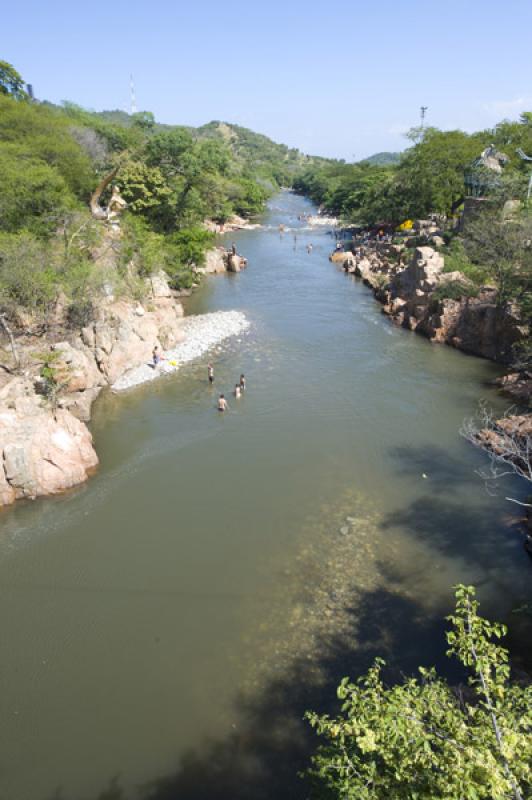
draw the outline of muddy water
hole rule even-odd
[[[412,669],[417,663],[436,663],[448,670],[441,619],[451,606],[451,586],[460,580],[477,584],[485,609],[504,619],[528,594],[531,570],[502,497],[489,497],[475,472],[483,458],[459,438],[458,428],[482,395],[499,408],[502,402],[487,385],[497,368],[391,326],[367,290],[327,261],[334,242],[327,231],[306,230],[297,215],[312,208],[306,201],[285,192],[274,199],[263,228],[233,237],[251,265],[244,274],[213,277],[189,303],[188,313],[228,309],[243,310],[251,322],[251,331],[214,352],[215,389],[207,387],[205,363],[187,365],[178,375],[120,397],[101,397],[92,423],[102,468],[87,486],[63,497],[21,505],[0,517],[0,798],[14,800],[121,798],[224,800],[306,796],[295,773],[304,764],[308,741],[300,718],[305,708],[326,708],[338,677],[365,669],[375,654],[384,654],[395,669]],[[229,392],[242,371],[249,388],[223,417],[214,410],[217,391]],[[279,222],[291,229],[280,236]]]

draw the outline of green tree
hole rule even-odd
[[[10,314],[17,306],[21,306],[33,312],[45,313],[57,296],[57,278],[55,270],[51,264],[50,249],[47,244],[25,230],[16,234],[0,233],[0,311]]]
[[[464,171],[489,142],[485,134],[469,135],[461,131],[442,131],[432,128],[424,130],[422,139],[404,154],[397,170],[397,178],[404,201],[404,217],[421,217],[430,212],[449,213],[454,202],[460,199],[464,192]]]
[[[156,167],[150,167],[140,160],[127,159],[120,166],[117,180],[120,184],[122,195],[132,211],[144,211],[158,206],[168,201],[172,191],[167,184],[161,171]]]
[[[495,283],[498,290],[497,302],[501,305],[511,300],[518,300],[527,314],[532,311],[532,218],[527,215],[508,220],[504,219],[499,208],[490,208],[481,212],[466,225],[464,241],[465,251],[471,260],[482,267],[488,279]]]
[[[64,180],[57,170],[39,159],[27,158],[18,161],[15,156],[20,152],[17,147],[0,146],[0,230],[13,232],[25,228],[42,234],[52,232],[56,225],[58,217],[65,208],[75,202]]]
[[[24,81],[21,76],[13,66],[7,62],[0,60],[0,94],[9,95],[17,100],[25,99],[28,96],[24,90]]]
[[[152,112],[147,111],[143,111],[132,114],[133,125],[138,127],[144,131],[150,131],[154,129],[155,123],[155,118]]]
[[[455,655],[470,673],[468,690],[454,689],[432,669],[419,668],[420,677],[408,679],[403,684],[387,687],[382,681],[383,660],[378,659],[366,675],[354,683],[344,678],[337,692],[343,703],[341,713],[335,717],[309,713],[308,718],[323,741],[314,757],[311,771],[316,797],[347,800],[440,800],[522,800],[532,788],[532,687],[511,682],[507,651],[496,642],[506,633],[505,626],[480,618],[473,587],[457,586],[456,591],[456,612],[449,618],[454,629],[447,634],[450,655]]]

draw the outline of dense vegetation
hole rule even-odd
[[[501,191],[510,197],[516,193],[523,196],[530,168],[515,151],[520,148],[532,155],[532,114],[523,114],[519,122],[502,122],[493,129],[472,134],[457,131],[441,131],[433,128],[415,129],[409,134],[412,145],[402,155],[397,163],[376,163],[371,158],[351,165],[341,162],[313,163],[296,178],[294,187],[349,223],[376,224],[385,221],[397,224],[406,219],[424,218],[431,213],[451,215],[464,196],[464,173],[485,147],[492,143],[510,157],[501,184]]]
[[[469,686],[454,689],[432,669],[419,668],[419,678],[408,678],[403,684],[388,686],[383,683],[381,659],[355,684],[345,678],[337,691],[343,703],[341,711],[336,717],[308,714],[310,721],[322,740],[310,771],[314,784],[313,796],[330,800],[414,800],[445,798],[452,800],[524,800],[532,788],[532,687],[511,681],[507,651],[496,642],[506,632],[504,626],[491,623],[478,615],[478,606],[472,587],[459,586],[456,592],[456,612],[450,619],[454,628],[447,636],[450,655],[454,655],[469,672]]]
[[[213,237],[202,224],[208,219],[221,224],[234,215],[248,217],[261,212],[269,195],[283,184],[290,184],[296,171],[309,161],[302,154],[243,128],[215,122],[198,129],[157,124],[151,113],[89,112],[69,102],[60,107],[31,101],[24,91],[23,79],[10,64],[0,61],[0,312],[17,322],[16,310],[22,306],[44,323],[59,294],[67,297],[71,320],[77,320],[90,312],[90,299],[104,283],[118,292],[142,293],[142,278],[163,266],[176,287],[188,286],[193,279],[191,265],[199,265]],[[100,181],[116,169],[115,181],[129,207],[122,219],[122,237],[118,270],[109,270],[109,260],[102,257],[98,243],[105,227],[89,215],[88,200]],[[104,205],[110,193],[110,185],[101,199]]]

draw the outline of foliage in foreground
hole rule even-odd
[[[473,587],[458,586],[456,590],[456,612],[449,618],[454,629],[447,634],[450,655],[455,655],[470,673],[468,688],[454,689],[432,669],[419,668],[419,677],[406,680],[402,685],[384,686],[381,673],[384,662],[378,659],[366,675],[354,683],[345,678],[337,691],[343,703],[338,717],[309,713],[307,717],[323,741],[315,756],[309,773],[313,781],[316,797],[349,800],[430,800],[443,797],[452,800],[525,800],[532,788],[532,687],[511,682],[507,651],[496,642],[506,633],[505,626],[480,618]]]

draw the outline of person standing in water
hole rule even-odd
[[[214,380],[214,370],[213,365],[209,363],[207,368],[208,370],[208,379],[210,384],[212,385]]]
[[[307,247],[307,253],[310,254],[311,254],[313,249],[313,245],[312,244],[308,244]]]
[[[241,391],[240,384],[237,383],[235,386],[234,393],[235,398],[238,399],[241,397]]]
[[[239,383],[241,391],[245,391],[246,387],[246,380],[244,374],[241,374],[240,377],[240,381]]]
[[[225,398],[224,394],[220,394],[218,401],[218,410],[221,412],[225,412],[229,407]]]

